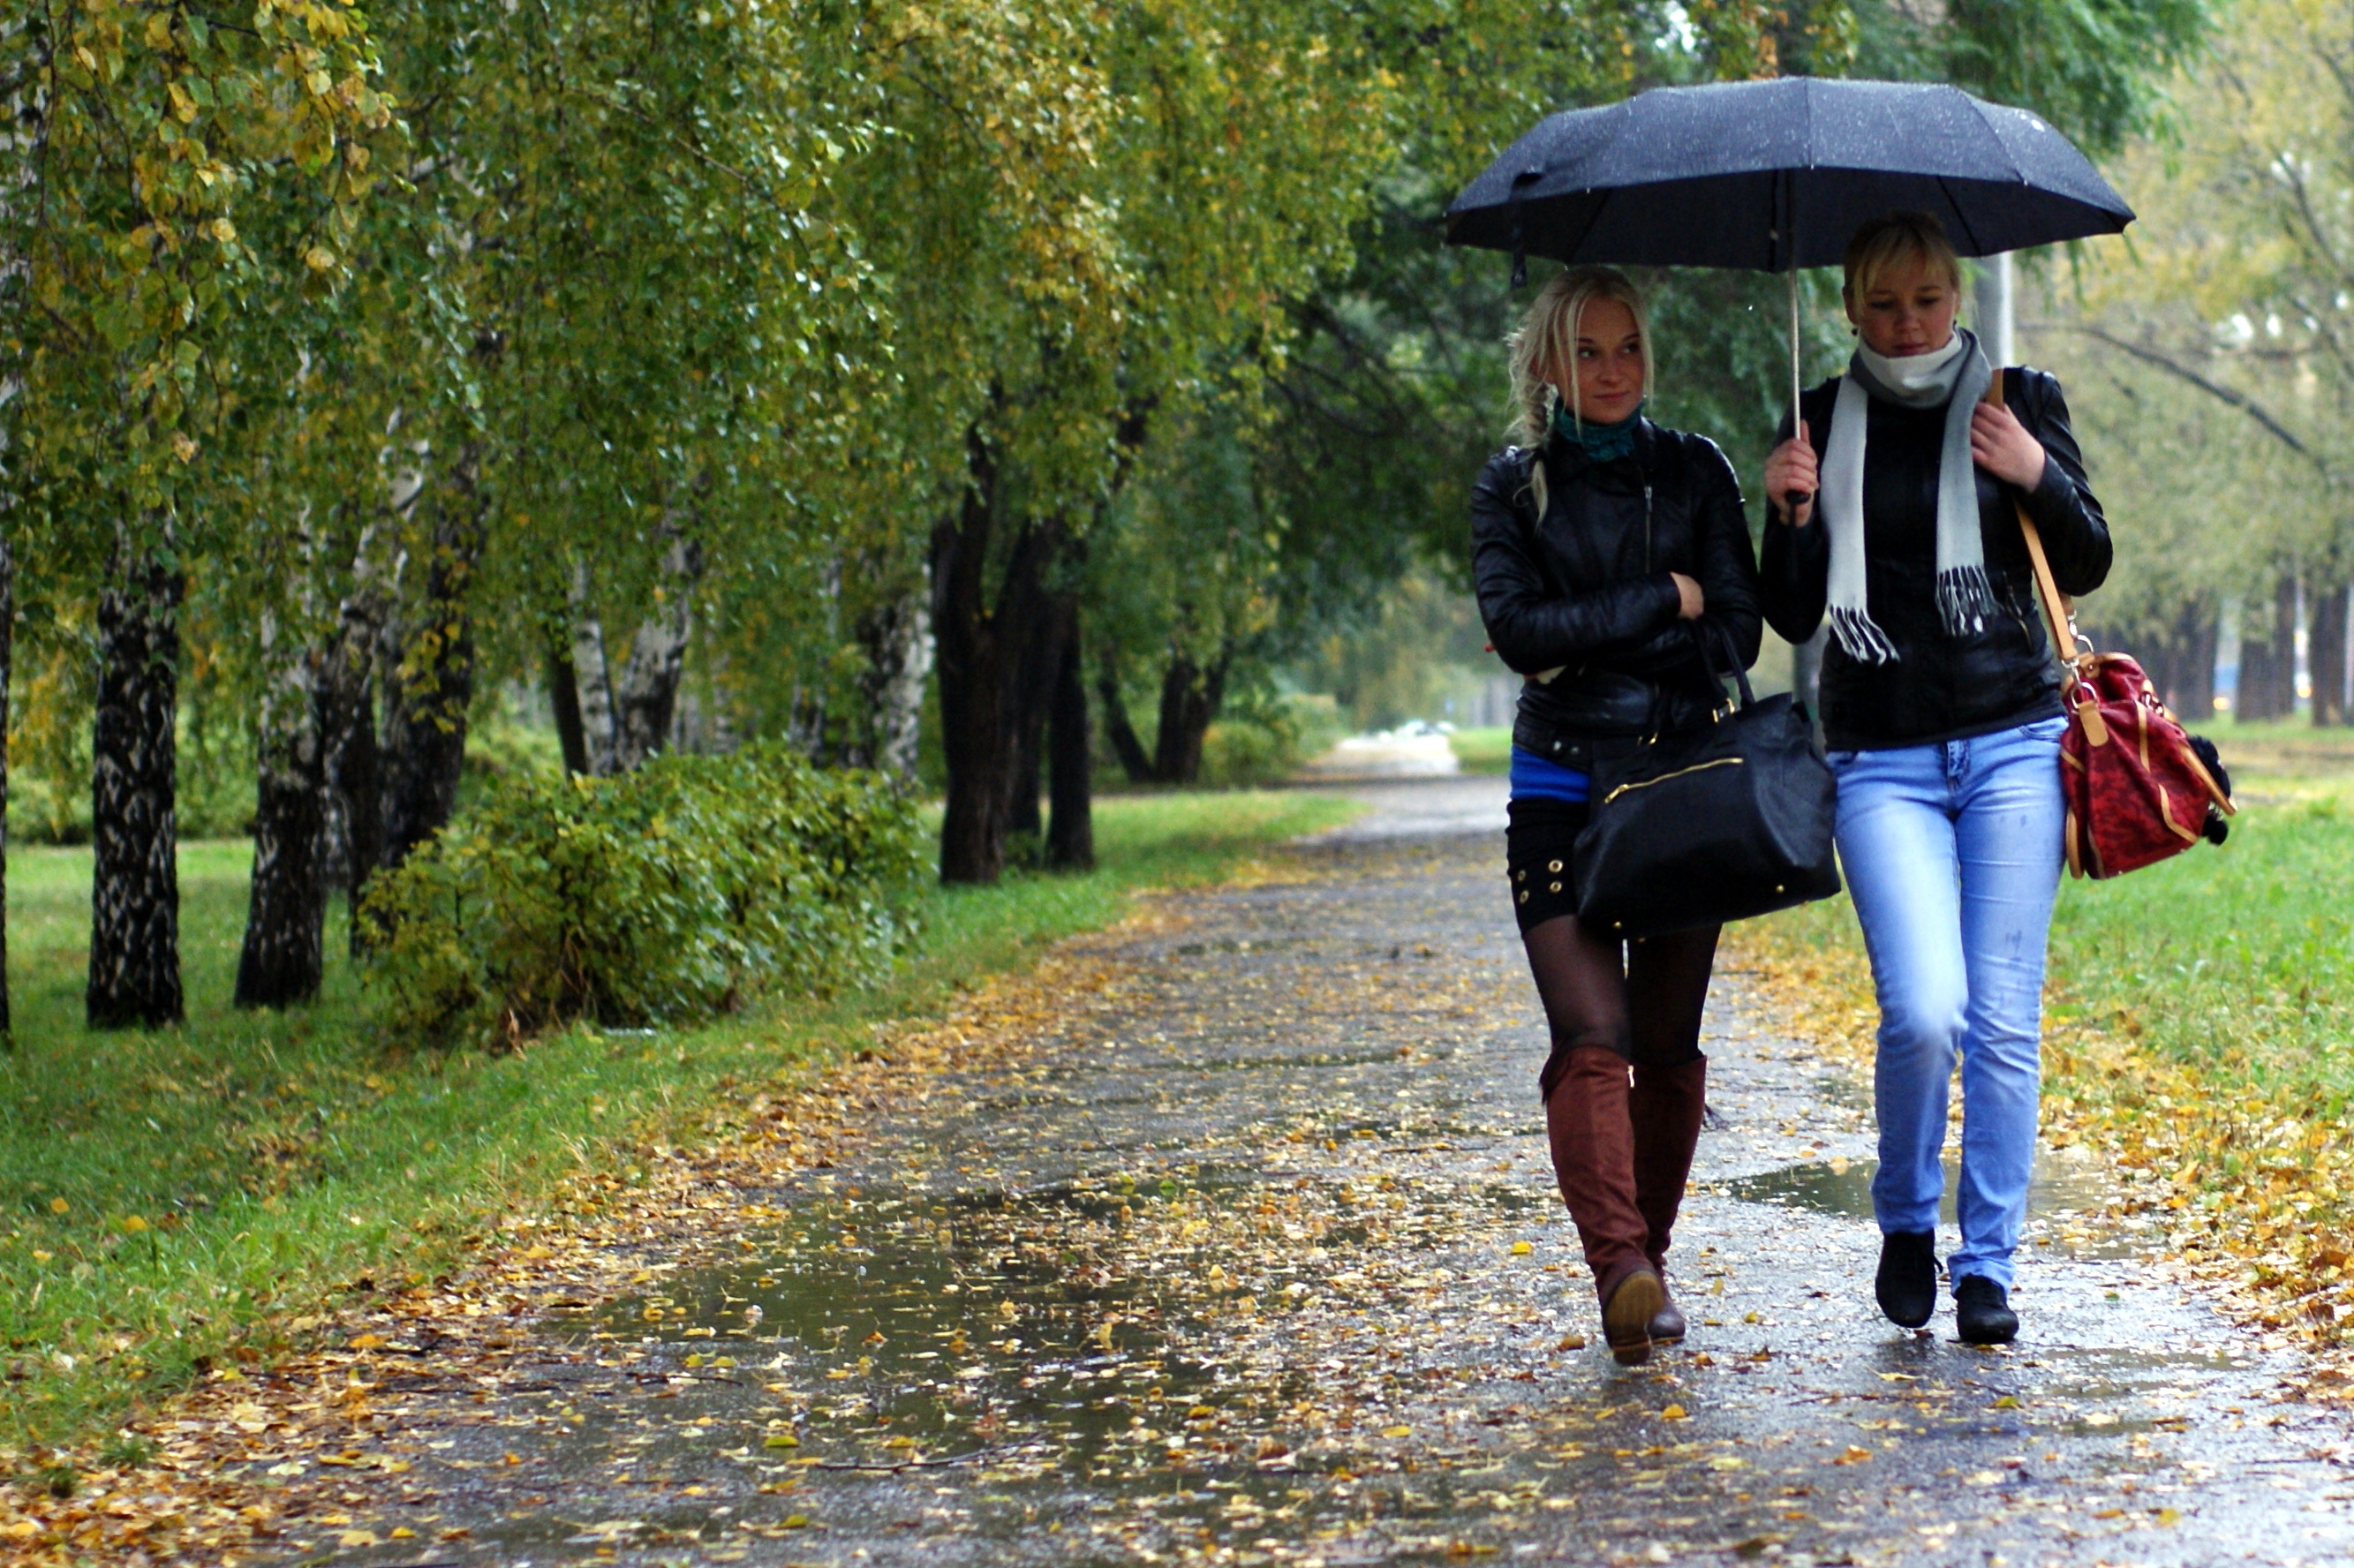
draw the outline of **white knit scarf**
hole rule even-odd
[[[1824,459],[1819,506],[1829,533],[1829,606],[1833,634],[1847,655],[1863,663],[1896,661],[1896,649],[1871,617],[1867,600],[1863,486],[1869,403],[1873,396],[1912,408],[1946,408],[1936,506],[1936,603],[1948,636],[1980,630],[1994,601],[1985,569],[1969,433],[1972,412],[1989,383],[1991,371],[1973,334],[1957,327],[1946,348],[1893,360],[1859,344],[1837,394]]]

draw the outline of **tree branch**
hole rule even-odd
[[[2249,397],[2209,378],[2164,352],[2146,344],[2137,344],[2094,325],[2065,323],[2020,323],[2026,330],[2068,332],[2088,336],[2180,379],[2247,415],[2271,435],[2311,463],[2324,478],[2334,481],[2337,476],[2327,459],[2310,448],[2272,414]]]

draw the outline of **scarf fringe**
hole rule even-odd
[[[1990,583],[1982,564],[1948,567],[1938,574],[1935,599],[1946,635],[1956,637],[1984,632],[1987,619],[1997,608]]]
[[[1898,656],[1893,645],[1863,608],[1834,607],[1829,609],[1829,617],[1833,636],[1849,657],[1858,662],[1877,664],[1895,662]]]

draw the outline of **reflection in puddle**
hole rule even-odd
[[[1249,1322],[1262,1304],[1302,1300],[1311,1288],[1298,1279],[1228,1272],[1236,1255],[1205,1251],[1209,1235],[1254,1220],[1280,1222],[1299,1199],[1285,1186],[1196,1174],[1183,1181],[1092,1180],[1023,1195],[868,1191],[800,1204],[741,1266],[679,1278],[666,1292],[604,1305],[574,1321],[622,1341],[654,1336],[703,1368],[719,1367],[771,1395],[767,1457],[779,1462],[895,1466],[959,1460],[1118,1481],[1123,1475],[1167,1489],[1172,1469],[1197,1466],[1284,1468],[1282,1450],[1238,1452],[1221,1434],[1246,1413],[1237,1372],[1212,1360],[1221,1330]],[[1249,1378],[1247,1407],[1262,1414],[1308,1393],[1305,1378],[1270,1379]],[[1368,1239],[1362,1224],[1319,1223],[1316,1248],[1355,1249]]]
[[[1873,1214],[1870,1184],[1878,1166],[1876,1160],[1837,1160],[1790,1165],[1721,1183],[1718,1192],[1741,1200],[1869,1219]],[[1947,1167],[1946,1194],[1941,1204],[1941,1217],[1949,1224],[1953,1222],[1953,1192],[1957,1169]]]
[[[2111,1196],[2095,1176],[2048,1164],[2038,1171],[2030,1186],[2029,1216],[2033,1237],[2077,1257],[2131,1257],[2143,1248],[2139,1239],[2110,1215]],[[1724,1181],[1714,1192],[1745,1201],[1865,1219],[1872,1218],[1872,1182],[1877,1169],[1877,1160],[1835,1160],[1787,1166]],[[1945,1192],[1940,1203],[1941,1224],[1956,1224],[1957,1157],[1945,1162]]]

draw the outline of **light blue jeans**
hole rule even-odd
[[[1868,949],[1881,1012],[1875,1084],[1881,1155],[1872,1193],[1882,1233],[1935,1231],[1943,1191],[1949,1081],[1959,1054],[1965,1118],[1956,1208],[1962,1246],[1948,1260],[1952,1280],[1980,1274],[2008,1289],[2026,1203],[2037,1127],[2041,995],[2049,927],[2062,856],[2063,812],[2058,748],[2064,720],[2055,717],[1989,735],[1920,747],[1829,753],[1838,785],[1836,842]]]

